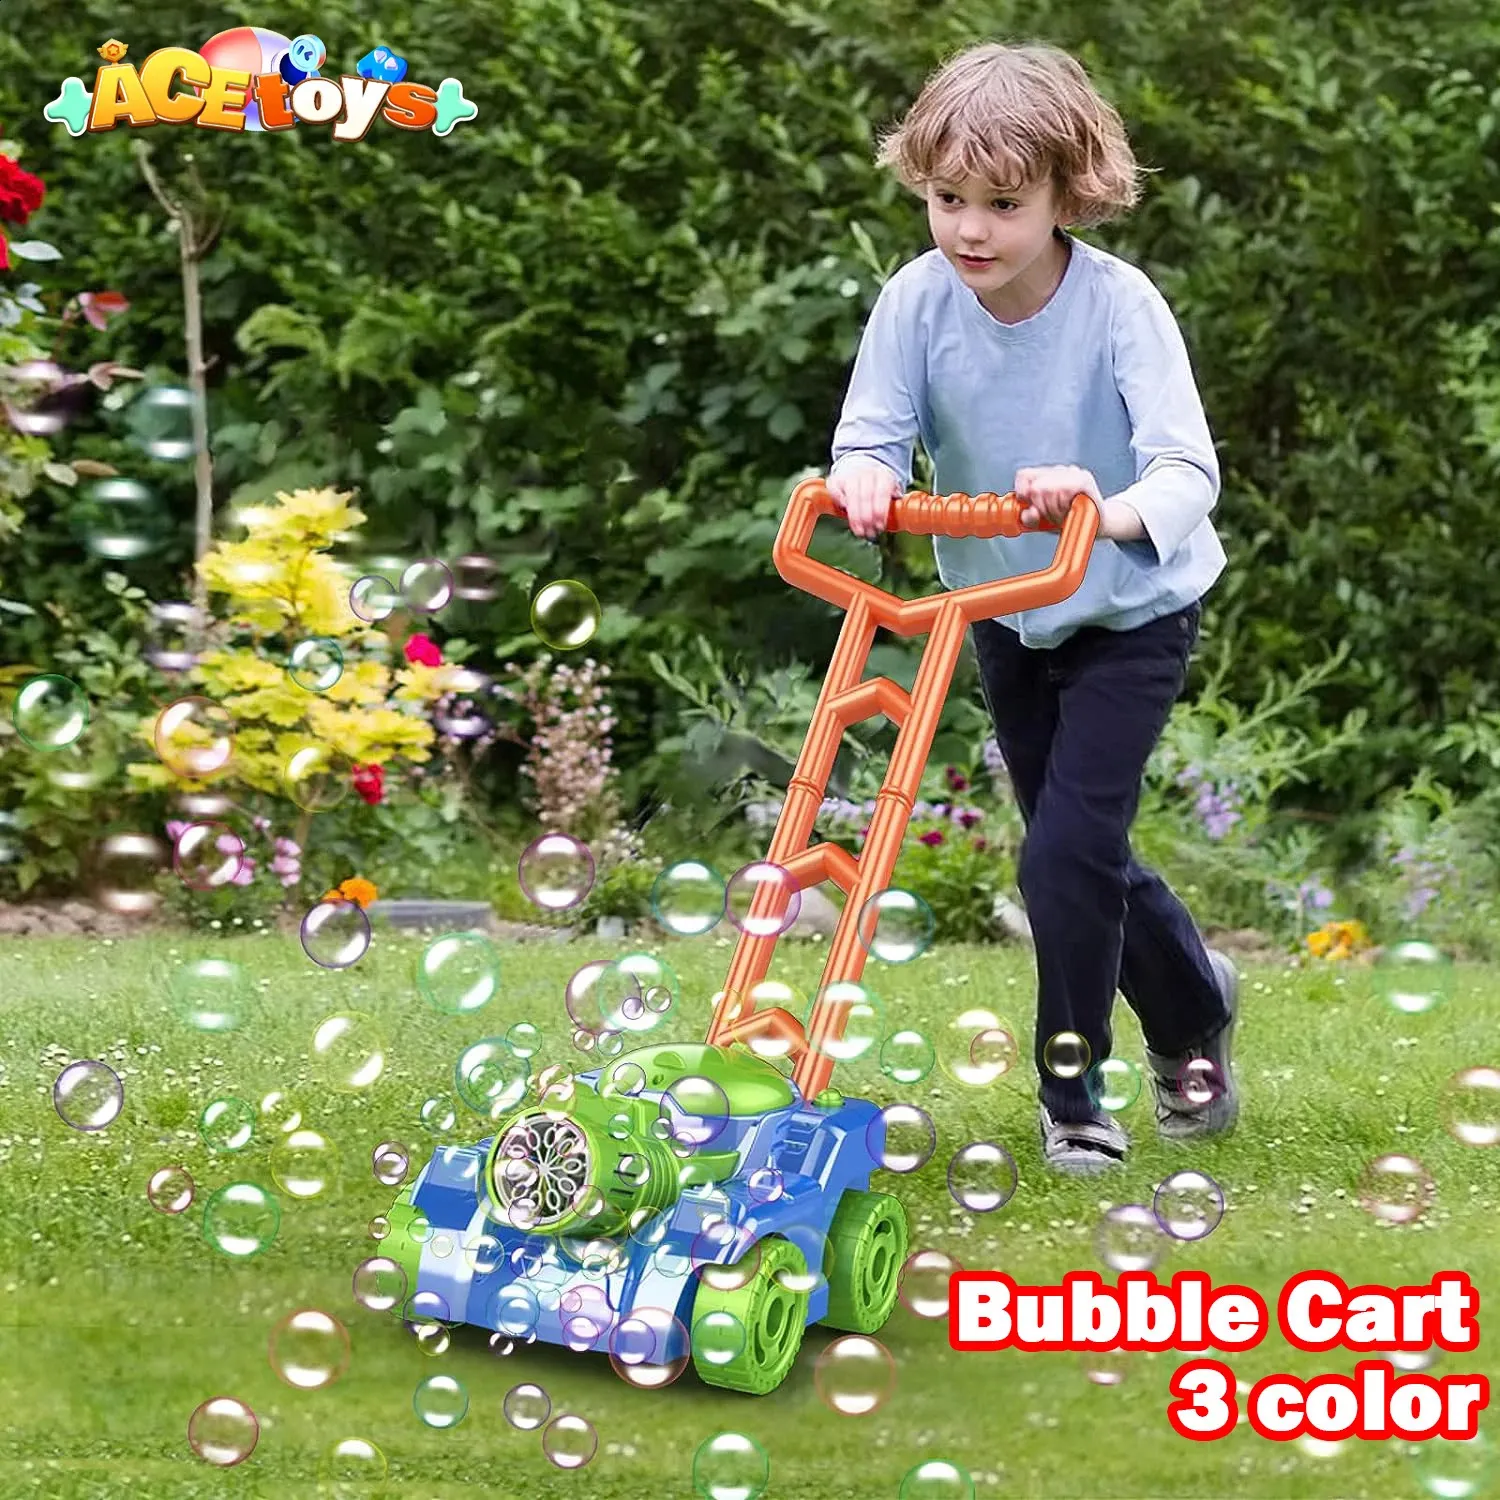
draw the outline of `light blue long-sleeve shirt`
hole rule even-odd
[[[992,317],[938,249],[905,263],[883,286],[866,324],[833,443],[834,468],[874,460],[884,464],[910,489],[914,440],[919,436],[933,463],[936,493],[1009,493],[1020,468],[1067,464],[1093,472],[1103,497],[1128,502],[1139,514],[1148,537],[1127,542],[1096,540],[1084,580],[1074,595],[1061,603],[999,617],[1027,646],[1053,648],[1086,624],[1125,631],[1200,599],[1222,573],[1227,557],[1210,519],[1221,487],[1218,461],[1182,335],[1163,296],[1139,268],[1059,230],[1071,253],[1062,281],[1048,303],[1030,318],[1009,326]],[[939,576],[949,590],[1028,573],[1048,566],[1058,545],[1056,532],[1029,532],[1015,538],[933,539]]]

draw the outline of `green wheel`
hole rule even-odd
[[[828,1310],[821,1321],[824,1326],[853,1333],[872,1334],[883,1326],[893,1308],[908,1247],[908,1223],[902,1202],[887,1194],[851,1190],[844,1194],[833,1219],[827,1241]]]
[[[783,1237],[771,1236],[759,1242],[749,1254],[758,1257],[758,1264],[742,1285],[723,1290],[701,1281],[693,1305],[691,1337],[695,1369],[703,1383],[757,1395],[769,1393],[782,1383],[796,1358],[806,1326],[809,1291],[792,1291],[777,1279],[778,1273],[789,1272],[795,1277],[806,1280],[806,1261],[802,1250]],[[730,1314],[744,1331],[744,1347],[727,1360],[703,1357],[700,1325],[712,1314]]]

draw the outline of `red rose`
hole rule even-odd
[[[407,661],[412,664],[419,664],[430,667],[442,666],[442,655],[438,646],[425,634],[418,633],[411,636],[406,643],[404,650]]]
[[[0,219],[23,226],[40,206],[45,195],[45,183],[7,157],[0,157]]]
[[[357,793],[368,805],[375,806],[383,800],[384,790],[384,768],[378,764],[369,764],[356,767],[351,780]]]

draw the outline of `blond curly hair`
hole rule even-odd
[[[901,123],[881,137],[875,163],[892,169],[905,187],[925,198],[928,185],[936,179],[960,184],[972,176],[999,190],[1011,190],[1051,178],[1059,193],[1059,221],[1089,228],[1117,217],[1138,203],[1148,170],[1137,163],[1118,111],[1097,92],[1078,60],[1048,43],[985,43],[957,53],[932,74]]]

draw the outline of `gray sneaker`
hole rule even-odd
[[[1107,1113],[1089,1121],[1063,1122],[1055,1120],[1045,1104],[1040,1103],[1039,1112],[1043,1157],[1048,1166],[1067,1175],[1084,1176],[1106,1171],[1123,1163],[1129,1148],[1129,1138],[1122,1126]]]
[[[1165,1057],[1147,1049],[1147,1058],[1153,1076],[1159,1136],[1168,1141],[1192,1142],[1232,1131],[1239,1113],[1239,1092],[1232,1065],[1232,1045],[1238,1010],[1238,974],[1230,957],[1212,948],[1207,952],[1229,1012],[1229,1022],[1219,1033],[1203,1045],[1177,1057]],[[1212,1061],[1216,1072],[1209,1072],[1190,1097],[1184,1093],[1181,1077],[1189,1062],[1202,1058]]]

